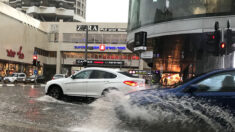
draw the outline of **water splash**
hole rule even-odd
[[[103,132],[136,131],[140,131],[173,132],[171,131],[178,132],[187,131],[196,132],[200,132],[204,131],[211,132],[217,132],[224,131],[231,132],[235,130],[235,118],[229,111],[217,106],[213,106],[209,104],[202,100],[197,100],[194,98],[184,97],[180,99],[170,94],[163,98],[158,96],[148,95],[140,95],[147,100],[154,99],[159,101],[155,104],[150,104],[144,107],[131,104],[127,97],[121,93],[117,92],[111,92],[107,97],[99,99],[90,105],[93,109],[89,119],[85,121],[82,125],[75,127],[69,129],[72,131],[82,131],[87,132],[94,131]],[[121,111],[116,111],[121,109]]]
[[[150,131],[154,130],[163,131],[205,131],[235,131],[235,119],[232,114],[228,111],[220,107],[211,105],[203,100],[197,100],[194,98],[187,97],[181,98],[177,98],[176,96],[169,94],[163,98],[164,97],[145,94],[146,95],[139,95],[147,100],[157,100],[157,103],[148,105],[143,107],[139,107],[136,105],[130,105],[130,101],[128,104],[128,100],[120,102],[121,103],[116,102],[116,104],[120,105],[115,107],[119,108],[123,108],[123,113],[118,113],[125,116],[124,120],[128,120],[128,125],[132,125],[137,126],[138,124],[139,129],[146,129]],[[138,96],[137,99],[138,101]]]

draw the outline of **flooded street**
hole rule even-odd
[[[33,132],[50,132],[55,131],[59,132],[72,131],[85,131],[87,132],[96,130],[101,132],[106,131],[121,131],[130,130],[123,128],[116,128],[116,125],[121,122],[115,117],[115,113],[111,107],[107,105],[110,102],[101,101],[90,103],[89,99],[72,98],[66,99],[69,101],[60,101],[45,95],[44,94],[44,88],[39,86],[22,85],[20,86],[5,86],[0,87],[0,129],[1,132],[15,132],[13,131],[22,132],[28,131]]]
[[[1,120],[0,123],[2,131],[16,131],[20,130],[25,131],[29,130],[30,131],[67,131],[69,127],[79,124],[88,118],[87,115],[93,110],[89,106],[81,104],[77,105],[78,104],[67,103],[60,101],[58,101],[48,96],[45,96],[43,92],[43,88],[39,87],[34,88],[30,86],[19,86],[15,87],[1,87],[0,92],[0,101],[1,99],[0,108],[0,118],[5,120]]]
[[[3,132],[67,132],[120,132],[127,131],[125,132],[157,131],[161,132],[162,131],[193,131],[197,132],[204,131],[219,131],[223,130],[228,131],[233,131],[235,127],[234,117],[230,113],[218,108],[205,105],[200,105],[197,103],[192,104],[188,103],[191,100],[186,100],[182,101],[169,99],[164,104],[170,107],[171,105],[174,110],[164,110],[160,108],[149,108],[147,109],[129,106],[122,95],[113,94],[108,98],[99,99],[92,102],[88,99],[74,98],[68,98],[63,101],[57,100],[48,96],[44,95],[44,88],[40,86],[22,85],[17,86],[4,86],[0,87],[0,131]],[[128,120],[122,121],[117,118],[114,109],[118,104],[125,108],[125,112],[128,116]],[[200,107],[206,108],[206,111],[201,112],[193,108],[192,105],[198,105]],[[216,116],[215,118],[211,115]],[[188,112],[184,111],[188,110]]]

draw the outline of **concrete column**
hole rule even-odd
[[[56,62],[56,74],[60,74],[61,72],[61,53],[58,49],[57,51],[57,55]]]
[[[139,68],[139,70],[143,70],[144,64],[144,63],[143,59],[140,59]]]
[[[58,29],[59,27],[58,31],[59,35],[58,42],[57,52],[56,65],[56,74],[60,74],[61,72],[61,47],[63,43],[63,35],[61,27],[63,22],[63,20],[61,20],[59,21],[59,25]]]

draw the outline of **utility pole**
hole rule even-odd
[[[118,51],[120,59],[120,62],[122,62],[122,50],[119,49]],[[120,71],[122,68],[122,63],[120,63]]]
[[[85,29],[86,27],[86,36],[85,49],[85,59],[83,63],[83,66],[86,67],[87,67],[87,56],[88,42],[88,25],[86,25]]]

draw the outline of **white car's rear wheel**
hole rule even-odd
[[[111,91],[118,91],[118,89],[116,88],[107,88],[102,92],[102,96],[104,96],[104,97],[108,95]]]

